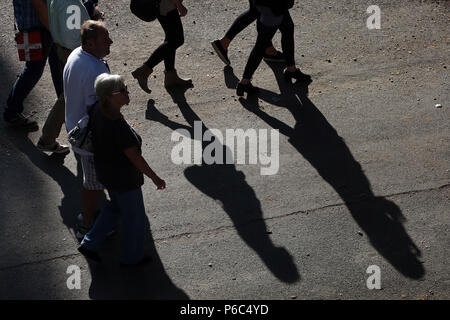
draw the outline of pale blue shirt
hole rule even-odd
[[[108,66],[104,60],[100,59],[78,47],[72,51],[68,58],[64,68],[63,77],[65,105],[65,120],[67,131],[69,131],[75,127],[80,119],[87,115],[87,107],[95,103],[98,99],[94,87],[94,83],[97,76],[103,73],[110,73]],[[73,147],[74,152],[81,154],[90,154],[89,152]]]

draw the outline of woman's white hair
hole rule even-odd
[[[96,77],[94,84],[95,91],[101,106],[105,106],[106,101],[107,97],[111,95],[115,91],[120,90],[123,86],[124,80],[122,76],[118,75],[112,75],[107,73],[103,73]]]

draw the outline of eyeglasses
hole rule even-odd
[[[129,92],[128,91],[127,86],[124,86],[123,88],[118,91],[112,92],[111,95],[120,94],[120,93],[124,94]]]

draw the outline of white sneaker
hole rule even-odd
[[[41,151],[54,153],[58,153],[58,154],[62,153],[66,153],[70,152],[70,147],[67,145],[62,145],[58,142],[53,143],[55,144],[49,145],[44,145],[39,142],[37,144],[37,148]]]

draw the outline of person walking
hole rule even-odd
[[[257,19],[260,14],[255,5],[253,0],[249,0],[249,9],[244,12],[237,17],[223,37],[214,41],[210,43],[219,57],[226,65],[230,65],[231,63],[228,57],[228,47],[235,37],[238,34]],[[263,59],[268,62],[285,62],[284,56],[282,52],[276,50],[271,41],[269,41],[269,46],[265,49]]]
[[[31,120],[23,115],[24,107],[24,101],[40,79],[43,73],[47,60],[49,61],[51,76],[57,96],[61,95],[63,91],[62,74],[62,67],[57,56],[56,47],[49,31],[48,18],[45,5],[43,6],[40,0],[13,0],[14,12],[17,28],[21,32],[31,32],[35,31],[39,32],[42,40],[43,57],[39,60],[27,61],[21,73],[15,82],[8,96],[4,110],[3,117],[5,122],[12,126],[32,131],[37,131],[39,127],[36,121]],[[54,135],[48,139],[52,140],[44,149],[51,152],[64,153],[69,150],[68,146],[60,145],[56,140],[57,135]],[[57,128],[57,124],[51,125]]]
[[[110,38],[108,31],[103,23],[99,21],[88,20],[81,25],[81,46],[72,51],[67,60],[63,73],[64,95],[66,105],[65,116],[66,127],[68,132],[74,128],[80,119],[87,115],[87,108],[95,103],[98,99],[94,88],[94,83],[97,76],[103,73],[109,73],[109,67],[104,59],[110,52],[110,47],[113,42]],[[94,164],[94,156],[91,152],[72,146],[76,158],[81,164],[83,172],[82,207],[82,218],[83,222],[79,227],[77,233],[77,238],[81,239],[89,230],[92,226],[98,213],[99,201],[105,187],[98,181]]]
[[[160,5],[160,11],[157,18],[165,33],[165,40],[151,55],[145,63],[132,72],[133,78],[137,79],[141,89],[148,93],[152,93],[148,86],[148,78],[153,71],[153,68],[164,60],[165,69],[164,86],[168,88],[176,86],[187,86],[192,84],[192,79],[183,79],[179,77],[175,68],[175,61],[176,51],[184,42],[184,35],[182,23],[180,17],[184,17],[187,13],[186,7],[182,4],[182,0],[161,0]]]
[[[98,76],[95,82],[95,91],[99,99],[91,112],[91,127],[95,166],[99,181],[107,188],[111,201],[102,210],[93,227],[84,237],[78,250],[84,255],[95,261],[101,261],[98,251],[101,243],[120,218],[122,222],[122,251],[120,260],[123,267],[149,262],[152,258],[144,255],[144,238],[146,225],[146,216],[141,187],[144,182],[144,174],[152,180],[159,190],[165,189],[166,184],[150,167],[141,152],[142,139],[124,118],[121,109],[130,102],[128,91],[123,79],[120,75],[112,75],[105,73]]]
[[[50,32],[56,48],[56,54],[63,69],[68,57],[73,50],[81,45],[80,28],[81,30],[81,24],[90,19],[88,12],[83,4],[80,0],[38,0],[46,10],[47,18]],[[64,93],[62,92],[58,97],[48,116],[42,129],[42,134],[38,140],[37,147],[42,151],[50,151],[55,149],[55,140],[59,135],[65,119],[65,108]],[[73,8],[78,6],[79,20],[73,18]],[[79,22],[77,27],[75,21]],[[67,9],[72,8],[72,10]]]
[[[282,49],[286,59],[286,68],[284,72],[284,76],[285,80],[290,82],[294,79],[300,82],[311,82],[311,77],[303,73],[296,67],[294,55],[294,24],[288,10],[293,6],[294,0],[279,0],[275,2],[270,0],[255,0],[255,5],[260,14],[257,25],[258,36],[254,47],[251,52],[244,70],[243,77],[237,86],[236,90],[237,96],[243,96],[245,92],[250,93],[254,93],[258,90],[251,83],[251,78],[261,62],[263,58],[265,48],[267,48],[276,31],[280,30],[282,37],[281,36]]]

